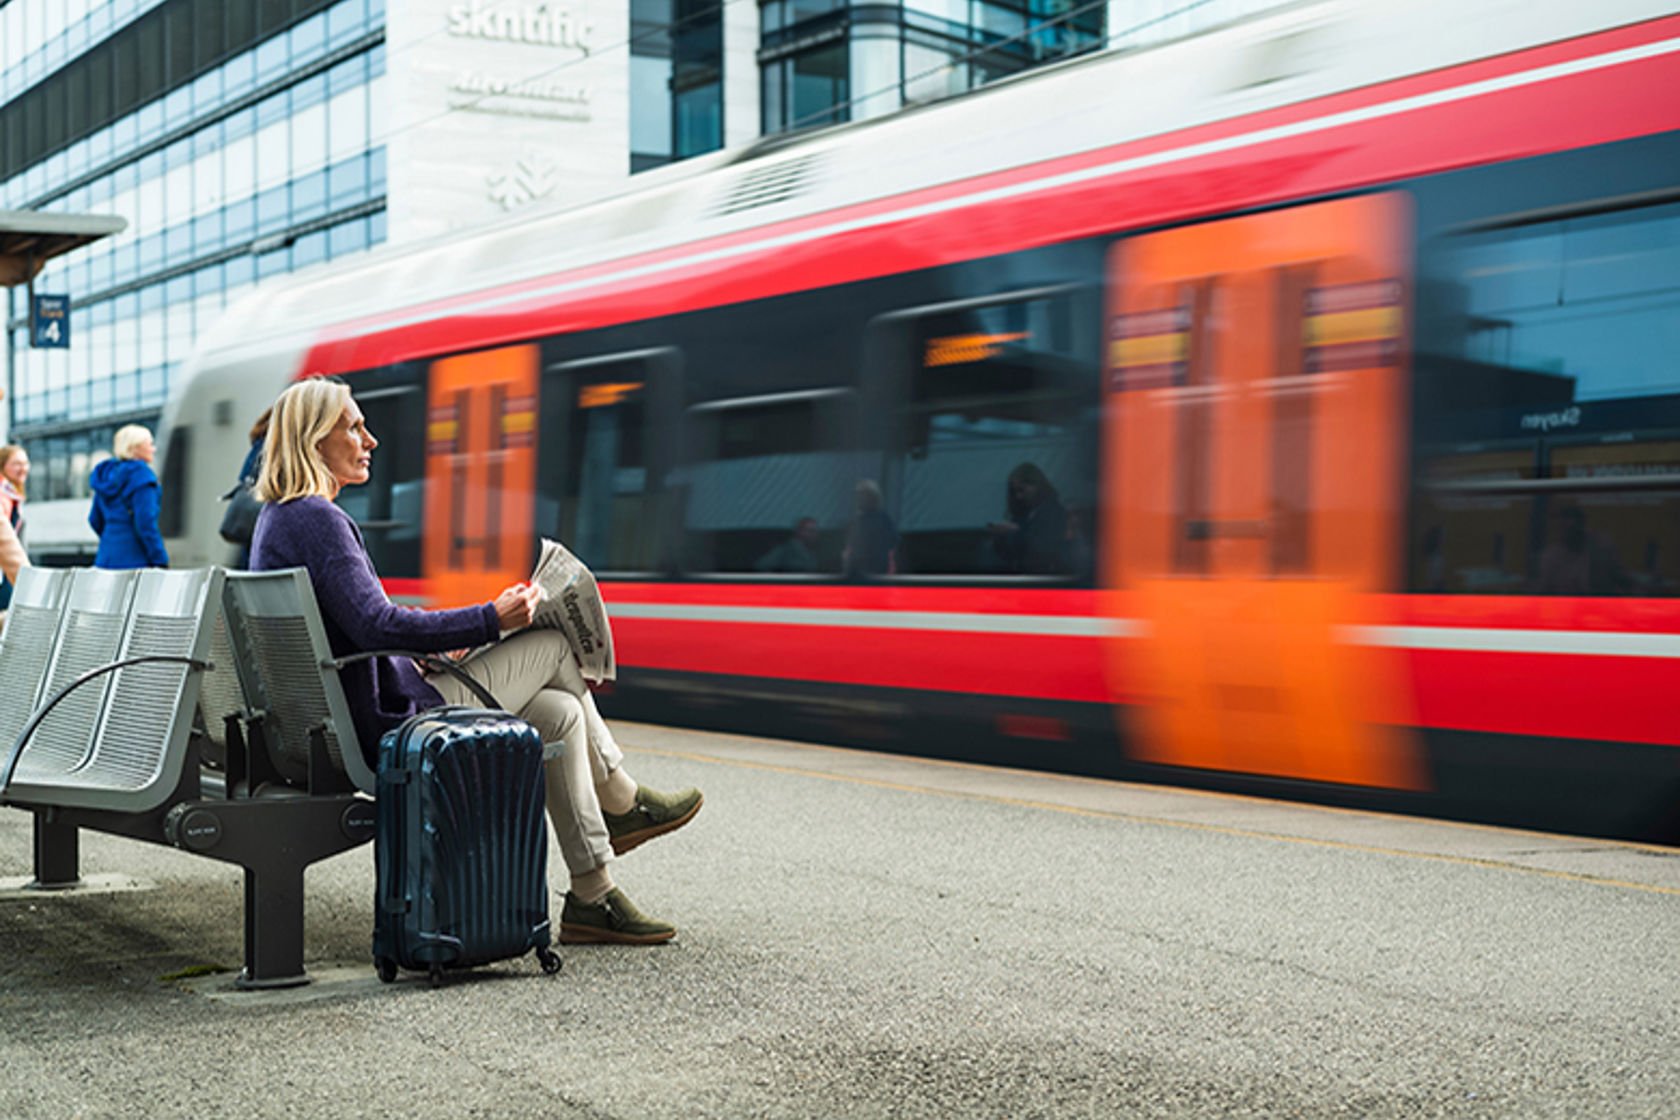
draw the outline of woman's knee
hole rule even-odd
[[[547,688],[539,690],[518,714],[537,728],[545,743],[564,742],[584,733],[584,711],[579,698],[564,690]]]

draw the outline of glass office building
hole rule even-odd
[[[31,453],[30,504],[85,497],[90,459],[109,448],[115,428],[130,421],[154,426],[171,382],[200,334],[227,303],[267,277],[361,250],[385,238],[386,169],[377,120],[385,72],[383,0],[290,0],[226,3],[221,0],[10,0],[0,10],[0,208],[122,216],[126,230],[50,263],[34,282],[35,292],[69,294],[71,349],[30,349],[24,290],[9,291],[9,434]]]

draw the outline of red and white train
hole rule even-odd
[[[1680,15],[1655,2],[1484,4],[1328,2],[1286,8],[1182,43],[1091,57],[892,117],[722,152],[631,180],[621,196],[302,273],[228,315],[190,367],[164,416],[166,518],[177,563],[225,561],[215,528],[252,419],[290,380],[320,371],[348,380],[381,441],[370,485],[344,495],[393,594],[440,606],[485,597],[527,574],[540,536],[565,539],[602,577],[622,666],[610,711],[1014,765],[1191,783],[1668,842],[1680,837]]]

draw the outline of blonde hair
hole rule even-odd
[[[25,451],[20,445],[8,444],[0,447],[0,478],[4,477],[6,467],[15,456]],[[26,485],[24,481],[14,484],[20,497],[26,497]]]
[[[335,378],[312,377],[292,385],[279,396],[273,405],[255,496],[264,502],[285,502],[308,496],[331,497],[335,491],[335,480],[319,452],[318,446],[333,430],[352,401],[349,387]]]
[[[113,453],[118,459],[127,460],[134,459],[138,448],[141,444],[153,439],[153,434],[144,425],[130,424],[117,429],[113,439]]]

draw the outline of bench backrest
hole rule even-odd
[[[198,703],[200,673],[182,662],[148,662],[116,669],[74,691],[43,719],[19,761],[8,795],[9,799],[124,812],[143,812],[161,805],[177,787],[187,760],[193,713]],[[142,657],[209,658],[211,628],[220,609],[221,569],[183,571],[152,570],[117,572],[83,569],[74,571],[40,705],[81,675],[108,663]]]
[[[46,678],[31,708],[37,707],[82,675],[117,659],[139,571],[110,571],[95,569],[73,569],[64,611],[55,637]],[[100,713],[113,680],[107,674],[67,697],[37,728],[16,770],[16,784],[67,772],[85,763],[91,752]]]
[[[376,777],[361,751],[308,574],[303,568],[280,571],[229,573],[225,591],[228,632],[239,654],[238,661],[252,670],[245,680],[246,698],[252,709],[262,714],[275,769],[289,782],[302,787],[307,784],[311,732],[321,730],[332,765],[341,770],[360,791],[376,792]]]
[[[40,699],[64,613],[72,575],[69,570],[29,567],[21,570],[0,642],[0,739],[0,759],[12,747]]]

